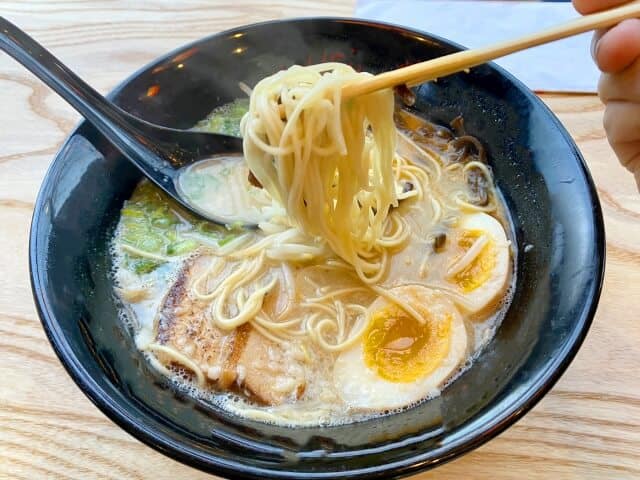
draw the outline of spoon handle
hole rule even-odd
[[[142,143],[146,141],[142,129],[138,130],[135,125],[144,123],[128,114],[112,103],[86,83],[41,45],[23,31],[4,18],[0,16],[0,48],[29,70],[57,93],[94,126],[119,150],[145,172],[151,169],[169,173],[173,170],[149,148]],[[144,157],[147,162],[152,161],[152,166],[137,160]]]

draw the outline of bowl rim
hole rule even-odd
[[[155,419],[143,424],[98,384],[74,354],[72,348],[54,314],[46,292],[47,267],[38,263],[38,253],[44,247],[38,243],[40,217],[46,213],[45,204],[52,189],[51,175],[57,161],[69,146],[72,139],[87,122],[84,118],[73,128],[54,156],[43,178],[34,207],[29,236],[29,270],[32,293],[37,312],[50,344],[67,372],[85,395],[110,419],[125,431],[145,444],[173,459],[206,472],[236,478],[306,478],[310,479],[331,478],[375,478],[404,477],[448,462],[488,442],[519,420],[549,392],[570,365],[584,341],[594,318],[602,290],[606,257],[604,221],[596,187],[582,155],[571,136],[548,106],[516,77],[490,61],[489,66],[516,86],[528,100],[540,106],[570,147],[584,176],[593,210],[596,258],[593,284],[588,307],[582,309],[573,329],[560,350],[544,372],[507,408],[500,415],[493,417],[479,429],[463,435],[446,445],[427,451],[418,451],[414,456],[382,465],[376,464],[361,468],[336,472],[312,472],[278,471],[225,459],[204,453],[173,439],[157,428],[158,423]],[[383,28],[427,38],[461,50],[465,48],[454,42],[427,32],[392,23],[337,16],[318,16],[314,17],[296,17],[264,21],[239,26],[217,32],[180,46],[142,66],[118,84],[106,97],[113,98],[138,76],[153,66],[166,61],[181,52],[217,37],[234,34],[242,30],[269,25],[321,22],[358,24],[376,29]]]

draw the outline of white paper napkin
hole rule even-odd
[[[526,2],[510,1],[400,0],[358,0],[356,14],[360,18],[389,22],[417,29],[443,37],[469,48],[480,47],[556,25],[578,16],[570,3]],[[535,91],[595,92],[599,73],[590,56],[591,33],[581,35],[534,48],[499,59],[495,61]]]

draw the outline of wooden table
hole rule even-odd
[[[80,118],[50,90],[3,54],[0,58],[0,377],[0,478],[149,479],[206,479],[213,478],[176,462],[152,450],[114,425],[83,395],[63,369],[46,338],[36,314],[31,295],[28,272],[28,233],[35,197],[44,174],[56,150]],[[607,143],[601,124],[603,108],[595,95],[543,95],[543,100],[551,107],[572,134],[586,158],[597,185],[605,215],[607,234],[607,273],[600,306],[590,334],[576,359],[554,389],[519,423],[484,446],[434,472],[418,475],[413,479],[583,479],[640,478],[640,199],[631,176],[619,166]],[[105,92],[142,65],[161,54],[190,41],[222,29],[266,19],[302,15],[352,15],[354,1],[337,0],[196,0],[182,1],[156,0],[143,2],[70,0],[64,1],[0,1],[0,13],[27,30],[99,90]]]

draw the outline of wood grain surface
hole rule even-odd
[[[214,478],[161,455],[124,433],[91,404],[67,375],[49,345],[36,314],[30,291],[27,256],[29,224],[39,184],[56,150],[78,120],[78,116],[43,85],[6,56],[0,54],[0,359],[0,479],[207,479]],[[579,354],[559,383],[523,420],[486,445],[434,471],[416,476],[413,480],[444,479],[640,479],[640,199],[631,176],[619,166],[608,145],[601,125],[603,108],[595,96],[573,95],[546,95],[542,97],[571,132],[585,156],[597,185],[604,211],[607,234],[607,270],[603,294],[593,327]],[[27,30],[103,93],[142,65],[161,54],[194,39],[233,26],[278,17],[308,15],[351,15],[354,1],[333,0],[123,1],[70,0],[66,1],[22,0],[13,2],[0,1],[0,13]]]

